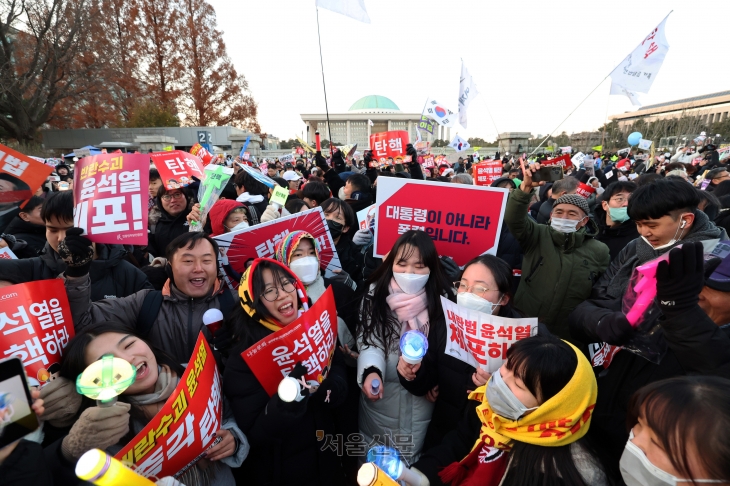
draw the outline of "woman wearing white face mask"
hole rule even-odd
[[[730,449],[727,444],[730,431],[730,380],[709,376],[686,376],[656,382],[646,386],[635,393],[629,407],[628,420],[633,426],[620,463],[621,474],[627,486],[664,486],[704,484],[730,484]]]
[[[248,211],[245,205],[234,200],[226,199],[219,199],[211,208],[207,218],[210,222],[210,236],[215,236],[233,231],[238,231],[249,227],[248,218]],[[195,203],[187,221],[199,221],[200,217],[200,205]]]
[[[399,342],[402,335],[409,330],[418,330],[429,338],[429,348],[425,360],[440,352],[433,341],[434,330],[440,327],[445,334],[445,322],[440,301],[440,296],[453,296],[432,239],[425,232],[411,230],[400,236],[381,265],[366,281],[368,292],[362,299],[357,335],[357,342],[360,353],[358,360],[357,379],[362,391],[359,410],[359,427],[366,443],[371,443],[375,437],[409,437],[408,446],[400,445],[401,452],[409,461],[418,456],[422,448],[434,405],[425,395],[430,392],[432,400],[437,391],[432,388],[425,390],[418,396],[411,393],[401,385],[400,376],[401,372]],[[418,370],[408,368],[413,374]]]
[[[445,326],[435,326],[429,332],[429,350],[432,346],[436,352],[427,355],[419,365],[413,366],[407,364],[401,356],[398,366],[400,382],[403,387],[415,395],[427,395],[436,387],[438,395],[424,446],[424,450],[439,444],[447,432],[455,428],[468,406],[468,393],[480,386],[485,386],[491,375],[482,369],[476,369],[472,366],[447,354],[447,332]],[[510,318],[520,318],[524,316],[512,307],[511,281],[512,277],[512,270],[506,262],[492,255],[482,255],[466,264],[460,280],[453,283],[458,305],[484,313]]]

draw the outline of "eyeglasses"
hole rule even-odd
[[[497,289],[492,289],[478,285],[473,285],[469,286],[462,282],[458,281],[453,283],[454,287],[458,293],[462,293],[472,291],[470,292],[476,295],[482,295],[488,291]]]
[[[617,197],[613,197],[609,200],[618,204],[622,204],[626,203],[629,199],[629,197],[623,196],[615,196]]]
[[[161,195],[161,199],[165,201],[169,201],[172,199],[179,199],[184,198],[184,194],[179,192],[178,193],[166,194],[162,196]]]
[[[276,301],[279,297],[279,287],[272,287],[265,290],[263,294],[263,298],[268,301],[272,302]],[[286,281],[281,288],[282,291],[288,294],[294,292],[296,288],[293,281]]]

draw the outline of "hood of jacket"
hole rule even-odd
[[[225,220],[232,211],[237,208],[245,208],[244,204],[235,200],[225,199],[219,199],[212,207],[209,212],[209,216],[212,230],[211,236],[216,236],[227,232],[227,228],[225,226]]]
[[[126,256],[128,252],[122,245],[112,245],[100,244],[96,243],[96,250],[97,258],[92,262],[92,266],[100,266],[105,269],[110,269],[117,266]]]

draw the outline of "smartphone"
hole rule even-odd
[[[533,182],[553,182],[559,180],[563,178],[563,167],[556,165],[554,166],[543,166],[537,171],[533,173],[532,178]]]
[[[59,182],[60,180],[60,176],[56,175],[50,175],[47,180],[53,182]]]
[[[39,426],[38,418],[31,407],[32,400],[26,377],[24,368],[20,359],[16,357],[0,362],[0,449],[36,430]]]

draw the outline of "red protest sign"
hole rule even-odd
[[[404,157],[406,154],[406,147],[409,142],[408,132],[404,130],[392,131],[378,133],[370,135],[370,147],[373,153],[373,158],[382,162],[387,162],[389,158]]]
[[[332,288],[328,288],[312,307],[296,320],[282,329],[268,336],[244,351],[241,355],[263,387],[270,396],[277,392],[277,388],[282,379],[288,375],[297,363],[301,362],[307,369],[305,380],[320,383],[327,377],[337,338],[337,313]]]
[[[489,160],[474,165],[474,178],[476,186],[490,186],[493,182],[501,177],[502,173],[502,164],[501,160]]]
[[[569,154],[568,154],[548,160],[545,160],[539,163],[542,166],[549,166],[558,165],[564,168],[572,165],[571,158]]]
[[[113,153],[85,157],[76,164],[74,176],[74,197],[76,204],[74,211],[74,225],[85,229],[86,235],[91,241],[99,243],[118,244],[147,245],[149,167],[149,154],[119,154]]]
[[[199,460],[205,451],[221,440],[213,435],[221,428],[222,418],[221,383],[216,363],[209,346],[201,331],[196,342],[193,354],[177,386],[162,408],[140,433],[135,436],[115,457],[144,477],[178,476]]]
[[[499,369],[506,360],[507,351],[515,342],[537,334],[538,318],[511,319],[483,313],[460,306],[442,297],[441,300],[447,328],[447,344],[445,353],[475,367],[479,367],[491,373]]]
[[[4,174],[0,181],[0,203],[5,203],[22,201],[30,198],[33,194],[45,181],[49,174],[54,171],[52,167],[31,158],[0,144],[0,174]]]
[[[262,257],[273,258],[275,245],[293,231],[302,230],[312,234],[318,243],[321,269],[332,270],[341,270],[341,265],[334,246],[322,209],[318,207],[311,210],[257,225],[235,232],[227,233],[214,237],[218,244],[221,256],[219,261],[223,271],[227,277],[227,282],[230,288],[237,288],[242,274],[251,260]]]
[[[160,152],[149,154],[152,161],[160,174],[161,180],[167,189],[177,189],[188,185],[193,182],[192,175],[201,180],[205,178],[203,161],[198,157],[183,151],[176,150],[167,152]]]
[[[56,370],[49,371],[51,365],[60,364],[64,349],[74,334],[73,322],[63,282],[59,279],[50,279],[14,285],[0,289],[0,332],[0,347],[3,351],[0,360],[13,356],[20,358],[32,383],[36,385],[46,382]]]
[[[596,189],[595,188],[584,183],[580,183],[575,193],[587,199],[587,198],[591,197],[589,196],[594,193]]]
[[[378,209],[375,230],[375,255],[381,257],[391,249],[399,236],[411,229],[425,231],[433,240],[440,255],[449,256],[459,265],[463,265],[476,256],[486,253],[496,254],[508,192],[507,189],[382,177],[378,182],[377,201]]]
[[[430,168],[434,167],[435,163],[435,158],[431,155],[426,155],[424,156],[418,156],[418,162],[421,163],[422,167],[426,168]]]
[[[202,160],[203,166],[206,166],[212,162],[216,157],[216,156],[212,154],[204,147],[198,143],[191,147],[190,153],[195,156],[199,157]]]

